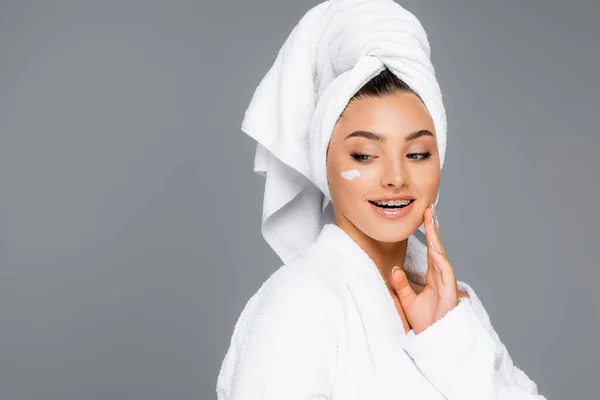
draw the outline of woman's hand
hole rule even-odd
[[[426,274],[426,284],[418,295],[416,294],[403,270],[395,267],[392,271],[391,283],[397,295],[403,310],[410,325],[416,334],[421,332],[441,318],[449,311],[458,305],[458,298],[467,294],[463,292],[458,292],[456,280],[452,266],[446,258],[444,250],[439,237],[437,223],[432,205],[425,210],[425,233],[428,245],[428,268]]]

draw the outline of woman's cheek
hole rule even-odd
[[[345,179],[347,183],[351,185],[354,190],[361,191],[363,192],[368,191],[372,188],[374,183],[378,182],[379,178],[379,171],[372,166],[364,166],[356,168],[347,170],[342,172],[342,174],[345,174]]]
[[[424,184],[430,192],[434,193],[434,198],[439,186],[440,178],[440,173],[439,169],[434,166],[428,171],[420,177],[420,181],[424,183]]]
[[[341,172],[341,177],[349,181],[351,181],[355,179],[360,177],[360,171],[357,169],[350,169]]]
[[[431,200],[428,202],[432,203],[435,201],[439,187],[439,170],[431,169],[430,173],[419,176],[418,185],[421,187],[418,189],[422,195],[426,196]]]
[[[355,196],[359,195],[364,184],[364,175],[362,171],[355,167],[351,167],[351,168],[340,171],[338,180],[340,187],[340,193],[343,197],[342,201],[352,203]]]

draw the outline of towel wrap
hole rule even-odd
[[[324,224],[334,222],[326,170],[326,151],[336,121],[354,94],[366,83],[387,68],[403,81],[421,97],[434,122],[441,168],[445,159],[447,121],[441,93],[430,58],[430,47],[425,30],[414,15],[392,0],[330,0],[319,4],[308,11],[295,26],[279,51],[273,64],[260,82],[245,113],[241,129],[257,142],[253,171],[265,177],[261,233],[267,242],[284,263],[289,263],[315,241]],[[409,236],[406,262],[426,262],[427,247],[419,241],[424,235]],[[422,234],[425,228],[422,224],[419,228]],[[439,191],[435,203],[439,201]]]

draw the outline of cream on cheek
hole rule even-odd
[[[353,170],[348,170],[341,172],[341,176],[345,179],[348,180],[352,180],[359,177],[360,176],[360,172],[356,169],[351,169]]]

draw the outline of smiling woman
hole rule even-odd
[[[366,252],[376,265],[392,297],[406,333],[412,328],[408,320],[392,282],[392,267],[404,264],[409,236],[422,224],[426,211],[435,200],[439,187],[440,169],[434,123],[421,98],[387,68],[364,86],[353,96],[335,124],[327,150],[327,175],[336,225],[342,229]],[[358,177],[350,182],[342,175],[350,168],[356,169]],[[408,280],[409,287],[418,295],[426,286]],[[465,290],[458,290],[457,297],[469,296]]]
[[[374,240],[380,242],[402,242],[423,223],[423,216],[426,208],[435,201],[439,186],[440,167],[434,123],[423,101],[388,69],[386,69],[366,85],[351,99],[335,125],[327,151],[327,175],[336,223],[359,243]],[[401,213],[381,212],[393,218],[379,218],[383,214],[374,213],[370,201],[391,201],[404,199],[413,200],[410,206]],[[341,178],[341,172],[349,169],[357,169],[361,177],[350,182]],[[402,256],[402,252],[397,252],[396,256],[383,256],[388,260]],[[400,221],[395,216],[405,217]]]
[[[440,239],[435,209],[446,145],[446,119],[440,91],[429,57],[429,45],[426,34],[415,16],[391,0],[329,0],[311,9],[294,29],[253,96],[241,128],[258,141],[254,170],[266,177],[262,227],[263,237],[284,262],[250,298],[237,321],[219,375],[216,389],[219,400],[264,399],[341,399],[348,400],[404,398],[434,400],[544,400],[533,381],[515,365],[493,327],[485,308],[471,285],[457,279]]]

